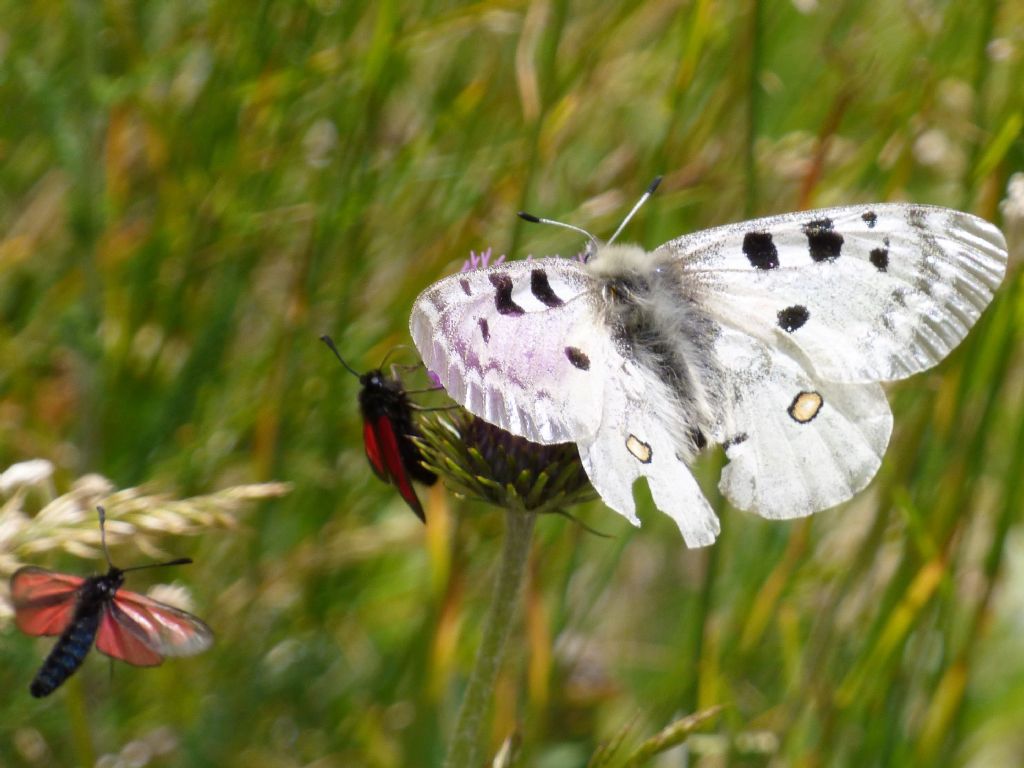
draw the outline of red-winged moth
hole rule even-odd
[[[187,656],[201,652],[212,645],[213,633],[203,621],[187,612],[137,593],[122,589],[126,571],[192,563],[188,558],[121,569],[111,563],[105,540],[105,512],[98,506],[102,547],[108,566],[108,573],[84,578],[32,566],[21,567],[11,576],[10,589],[17,627],[29,636],[60,636],[30,685],[30,693],[37,698],[49,695],[81,666],[93,642],[101,653],[136,666],[155,666],[161,664],[165,656]]]

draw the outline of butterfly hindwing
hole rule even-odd
[[[634,363],[621,360],[613,370],[619,377],[615,386],[607,386],[600,428],[592,439],[580,439],[579,446],[581,460],[591,482],[606,504],[625,516],[635,525],[641,524],[636,515],[632,487],[637,478],[646,477],[655,506],[675,519],[688,547],[706,546],[714,541],[719,531],[718,520],[677,448],[677,438],[663,417],[666,406],[661,401],[667,396],[662,383]]]
[[[892,417],[883,389],[878,383],[850,384],[816,380],[791,357],[747,335],[725,328],[716,345],[716,353],[731,374],[732,388],[727,395],[734,431],[724,445],[729,462],[723,470],[719,488],[734,506],[775,520],[805,516],[844,502],[867,485],[879,467],[891,433]]]
[[[718,321],[770,344],[805,355],[814,373],[830,381],[883,381],[900,379],[935,365],[960,342],[988,304],[1005,271],[1006,245],[1002,234],[992,224],[969,214],[932,206],[892,203],[852,206],[786,214],[705,230],[668,242],[651,254],[671,253],[688,279],[702,286],[702,306]]]

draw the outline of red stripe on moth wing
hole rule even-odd
[[[132,619],[125,617],[123,613],[113,602],[104,607],[96,639],[96,648],[104,654],[136,666],[155,666],[161,664],[163,660],[162,656],[148,644],[145,633],[141,631]]]
[[[84,580],[80,577],[63,574],[28,565],[16,571],[11,578],[10,589],[16,624],[21,631],[31,636],[49,636],[61,634],[73,617],[78,591]]]
[[[376,422],[389,474],[399,490],[402,497],[422,522],[426,522],[424,513],[403,462],[397,439],[391,423],[386,417],[382,416]]]
[[[363,429],[364,445],[367,458],[373,470],[378,477],[386,482],[388,479],[387,469],[382,459],[379,442],[376,433],[374,425],[368,421],[364,421]]]
[[[117,610],[117,618],[123,623],[131,625],[135,634],[145,637],[146,644],[164,656],[186,656],[201,652],[212,646],[213,632],[201,619],[187,612],[133,592],[119,591],[112,602]]]

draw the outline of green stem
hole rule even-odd
[[[445,768],[462,768],[481,765],[480,753],[488,714],[492,704],[495,684],[507,637],[517,613],[520,590],[528,557],[536,513],[519,509],[507,509],[506,513],[507,529],[492,599],[484,624],[483,633],[469,681],[460,708],[453,736],[444,764]]]

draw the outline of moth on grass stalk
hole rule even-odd
[[[164,656],[189,656],[205,650],[213,643],[213,633],[203,621],[182,610],[139,594],[121,589],[126,572],[151,568],[187,564],[193,561],[187,558],[121,569],[112,564],[106,545],[104,508],[97,506],[103,553],[108,565],[108,573],[85,578],[27,565],[19,569],[11,576],[10,589],[18,628],[30,636],[60,636],[30,685],[30,693],[37,698],[49,695],[81,666],[94,640],[98,651],[136,666],[153,666],[161,664]]]
[[[409,329],[423,360],[454,400],[484,420],[539,444],[576,443],[585,471],[605,503],[639,526],[631,486],[644,476],[656,506],[674,518],[688,546],[706,546],[716,539],[720,524],[689,469],[698,453],[718,443],[728,459],[719,487],[734,506],[773,519],[795,518],[840,504],[866,486],[878,469],[890,436],[893,418],[880,382],[902,379],[936,365],[962,340],[990,301],[1006,270],[1006,243],[998,228],[976,216],[940,207],[906,203],[865,204],[785,214],[700,231],[671,240],[652,251],[613,241],[657,185],[655,181],[606,244],[580,228],[525,214],[525,219],[568,227],[589,238],[583,259],[549,258],[509,262],[446,277],[421,292],[412,309]]]

